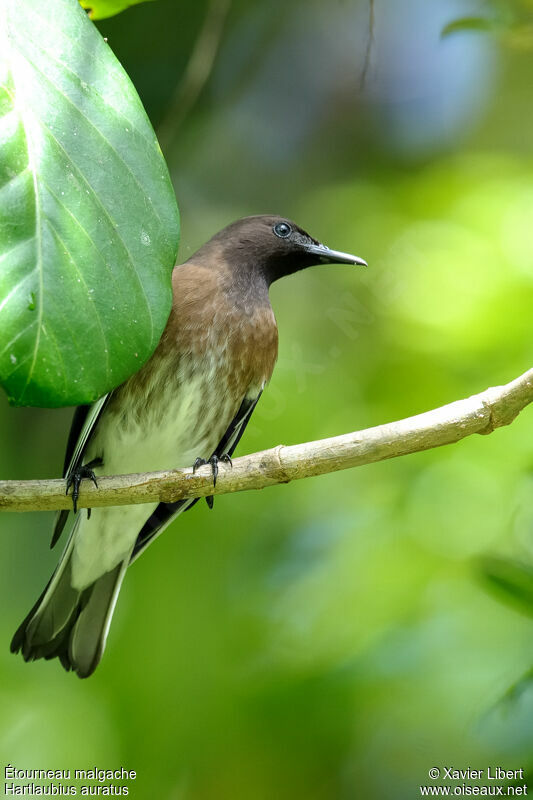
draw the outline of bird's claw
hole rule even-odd
[[[77,468],[67,479],[66,491],[65,494],[68,494],[70,488],[72,485],[72,495],[73,509],[74,513],[77,513],[77,503],[79,496],[79,490],[81,482],[84,478],[90,479],[98,489],[98,486],[96,476],[92,468],[96,466],[101,466],[103,462],[102,458],[96,458],[88,463]],[[90,508],[86,510],[88,518],[90,518],[91,512]]]
[[[212,455],[210,459],[197,458],[193,465],[193,474],[201,466],[209,464],[211,466],[213,479],[213,485],[215,488],[219,470],[219,463],[221,462],[229,464],[232,468],[232,460],[229,454],[225,452],[222,456]],[[213,509],[214,500],[213,496],[206,496],[206,501],[209,508]]]

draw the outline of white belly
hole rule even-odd
[[[95,469],[95,474],[109,475],[151,471],[191,466],[198,457],[209,458],[218,445],[236,413],[241,402],[232,401],[218,375],[213,369],[207,380],[188,376],[185,382],[178,375],[175,382],[162,384],[157,403],[148,404],[141,413],[127,413],[120,417],[105,411],[84,458],[84,464],[103,452],[104,465]],[[155,503],[127,506],[94,508],[89,519],[84,511],[77,531],[72,561],[72,585],[80,591],[129,556],[141,529],[156,507]]]

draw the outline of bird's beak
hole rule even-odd
[[[368,266],[367,262],[356,256],[331,249],[321,244],[316,245],[310,244],[305,247],[307,252],[317,257],[317,263],[344,263],[363,266]]]

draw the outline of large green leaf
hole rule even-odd
[[[129,7],[147,1],[145,0],[80,0],[82,6],[86,9],[90,9],[90,17],[93,19],[101,19],[113,16],[121,12]]]
[[[13,404],[56,406],[89,402],[126,379],[152,354],[164,327],[171,304],[170,274],[176,255],[179,233],[178,213],[166,165],[149,122],[131,82],[77,0],[56,0],[51,4],[22,0],[0,0],[0,380]]]

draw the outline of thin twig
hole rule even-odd
[[[170,144],[181,124],[196,102],[212,71],[221,40],[225,22],[231,6],[231,0],[210,0],[203,26],[199,34],[183,75],[182,79],[176,88],[170,103],[167,113],[158,127],[157,136],[163,149]]]
[[[369,4],[369,22],[368,35],[363,65],[363,69],[361,74],[360,87],[362,91],[365,88],[367,76],[370,67],[372,50],[374,42],[375,20],[375,11],[374,0],[368,0]]]
[[[191,468],[159,472],[98,478],[98,489],[88,481],[83,482],[78,503],[79,507],[91,507],[156,502],[171,502],[184,498],[258,489],[293,480],[319,475],[430,449],[456,442],[475,433],[488,434],[498,427],[510,424],[527,405],[533,402],[533,368],[506,385],[488,389],[476,395],[406,419],[372,428],[327,439],[291,446],[280,445],[272,449],[235,459],[232,468],[224,465],[220,471],[216,487],[212,486],[211,467],[201,467],[194,475]],[[71,499],[65,495],[64,480],[42,480],[38,481],[0,481],[0,511],[33,511],[71,508]]]

